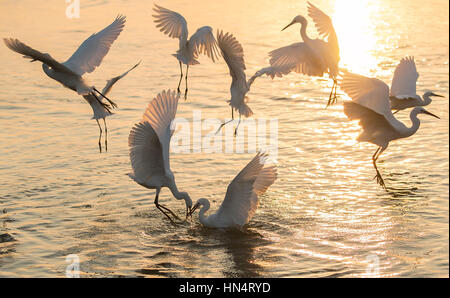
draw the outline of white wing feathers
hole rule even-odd
[[[153,175],[160,175],[165,173],[165,166],[163,158],[162,147],[157,135],[149,122],[142,122],[135,125],[130,132],[128,140],[130,158],[133,171],[129,176],[138,183],[145,186],[145,182],[150,180]]]
[[[318,8],[309,2],[308,3],[308,16],[312,18],[316,26],[318,33],[324,37],[328,37],[328,41],[335,40],[337,40],[335,31],[332,22],[331,18]]]
[[[416,67],[413,57],[406,57],[401,59],[400,63],[397,66],[394,73],[390,94],[392,96],[399,98],[408,98],[416,96],[416,83],[419,76]]]
[[[34,59],[40,61],[45,64],[46,64],[52,68],[57,71],[62,72],[68,73],[74,75],[78,75],[63,64],[59,63],[48,54],[46,53],[42,53],[32,48],[21,42],[17,39],[9,38],[5,38],[4,41],[5,45],[11,50],[23,55],[24,58]]]
[[[103,96],[104,95],[107,95],[110,91],[114,84],[119,80],[125,76],[131,71],[135,68],[141,63],[139,62],[130,69],[121,75],[115,77],[108,80],[105,86],[102,91]]]
[[[136,139],[146,143],[148,145],[144,146],[138,147],[138,155],[137,160],[142,160],[147,159],[150,163],[154,163],[159,167],[161,167],[160,163],[155,160],[155,157],[150,157],[150,151],[155,152],[156,140],[145,140],[145,136],[150,138],[153,132],[156,136],[161,148],[161,153],[157,157],[166,171],[170,171],[169,154],[169,150],[170,140],[172,135],[171,124],[175,117],[179,98],[175,91],[167,91],[163,91],[156,96],[149,104],[140,123],[135,127],[142,127],[142,129],[146,131],[136,135]],[[131,147],[137,143],[129,139],[129,146]]]
[[[156,96],[149,104],[144,114],[141,122],[149,122],[155,131],[161,143],[164,147],[164,143],[169,143],[172,134],[171,129],[171,124],[176,114],[178,102],[180,95],[173,91],[167,90],[169,91],[163,91]]]
[[[389,98],[389,86],[382,81],[375,78],[371,78],[347,72],[344,72],[340,85],[341,89],[351,97],[353,102],[354,102],[372,110],[379,114],[386,116],[384,117],[392,116]]]
[[[261,76],[265,74],[273,79],[276,75],[276,77],[281,77],[284,75],[286,75],[291,72],[290,68],[286,67],[286,68],[277,67],[269,66],[271,67],[266,67],[259,70],[248,80],[247,84],[250,86],[256,78]]]
[[[154,22],[156,23],[156,27],[162,32],[172,38],[178,38],[184,42],[188,41],[187,40],[188,32],[187,23],[184,17],[178,13],[162,7],[155,4],[155,8],[152,9],[158,14],[152,16],[155,18]]]
[[[212,32],[212,28],[208,26],[205,26],[200,28],[190,37],[188,46],[189,48],[189,52],[192,53],[194,58],[197,59],[199,54],[204,54],[208,56],[214,62],[218,59],[219,55],[219,51],[216,40]]]
[[[270,65],[275,68],[285,71],[289,70],[299,73],[311,76],[322,76],[326,70],[326,67],[321,66],[316,56],[312,51],[307,44],[303,42],[299,42],[269,52],[270,60]]]
[[[244,52],[242,46],[232,34],[228,33],[224,33],[221,31],[217,33],[217,41],[223,57],[228,66],[231,77],[236,81],[237,85],[244,95],[248,90],[246,79],[245,69],[246,69],[244,58]]]
[[[109,50],[112,44],[120,34],[125,26],[126,16],[118,15],[115,21],[98,33],[92,34],[89,38],[85,40],[69,59],[66,62],[62,63],[80,76],[87,72],[87,74],[95,70],[95,68],[99,66]]]
[[[257,209],[258,201],[258,196],[263,194],[269,186],[273,184],[277,177],[277,172],[275,166],[264,168],[264,163],[267,158],[267,154],[258,153],[233,180],[229,185],[227,191],[225,198],[216,215],[218,217],[227,218],[227,221],[231,221],[235,225],[244,225],[251,219]]]

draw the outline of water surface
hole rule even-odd
[[[377,77],[389,83],[398,60],[407,55],[415,56],[419,74],[418,93],[430,89],[447,97],[434,100],[428,109],[442,117],[441,121],[423,115],[421,129],[412,137],[392,143],[380,158],[379,167],[390,190],[385,191],[375,183],[371,158],[376,146],[355,142],[359,129],[356,123],[347,121],[340,104],[348,98],[339,90],[339,105],[324,109],[332,82],[326,78],[310,78],[296,74],[280,79],[259,78],[248,95],[256,119],[278,119],[278,180],[261,199],[258,211],[246,229],[239,231],[212,230],[201,227],[196,220],[172,226],[153,205],[154,192],[143,188],[125,176],[130,170],[127,139],[131,126],[139,121],[149,101],[161,90],[176,87],[179,75],[178,63],[172,56],[178,43],[156,30],[152,20],[152,1],[81,1],[80,19],[68,19],[65,14],[66,4],[63,0],[39,2],[25,1],[2,1],[0,12],[0,36],[15,37],[61,61],[67,59],[85,38],[107,25],[120,13],[127,15],[126,27],[99,68],[88,77],[97,86],[142,60],[141,65],[116,85],[110,95],[120,105],[117,114],[108,118],[109,151],[100,155],[97,147],[98,129],[89,106],[78,96],[44,75],[39,63],[30,63],[0,44],[0,140],[0,233],[12,236],[16,240],[0,243],[0,276],[27,277],[64,277],[69,253],[79,255],[81,275],[88,277],[118,276],[181,277],[363,277],[376,256],[380,266],[377,275],[385,277],[448,277],[449,251],[449,211],[448,56],[448,1],[375,1],[322,0],[313,2],[332,17],[340,43],[341,67],[357,73]],[[279,32],[296,14],[306,14],[306,1],[194,1],[172,0],[158,3],[185,15],[191,33],[204,24],[233,33],[244,47],[248,76],[268,64],[267,52],[281,46],[300,41],[298,26]],[[211,200],[213,210],[220,205],[229,182],[254,154],[198,153],[172,155],[171,163],[179,188],[189,192],[193,199],[204,197]],[[223,60],[214,64],[205,57],[200,57],[201,64],[191,68],[189,99],[180,103],[177,116],[191,120],[195,111],[201,110],[202,117],[222,119],[229,116],[229,73]],[[179,214],[184,212],[184,204],[173,199],[166,188],[161,194],[161,201]],[[408,111],[396,115],[409,126]],[[311,25],[307,31],[313,38],[318,34]]]

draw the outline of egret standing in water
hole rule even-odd
[[[102,118],[104,122],[105,136],[105,149],[107,152],[107,129],[106,122],[105,118],[113,114],[109,108],[104,105],[100,104],[98,100],[91,94],[86,95],[82,95],[85,99],[90,105],[93,111],[93,119],[95,119],[98,125],[100,132],[99,139],[98,143],[100,152],[102,152],[101,142],[102,130],[101,126],[98,120]],[[102,95],[107,95],[111,90],[114,84],[119,80],[125,76],[132,70],[138,66],[140,62],[134,66],[130,69],[121,75],[120,75],[108,80],[105,86],[102,91]]]
[[[26,58],[32,59],[31,62],[37,61],[41,61],[43,70],[48,76],[62,84],[63,86],[72,90],[83,96],[91,94],[101,105],[108,109],[117,107],[117,105],[96,89],[95,86],[90,86],[82,76],[86,73],[91,73],[99,66],[109,50],[112,44],[120,34],[125,26],[126,18],[119,15],[114,22],[99,32],[92,35],[84,41],[69,59],[63,63],[59,63],[47,53],[42,53],[28,46],[16,39],[11,38],[3,40],[7,47],[16,52],[22,54]],[[111,106],[101,101],[94,92],[96,92],[110,102]]]
[[[416,83],[419,76],[413,57],[406,57],[401,59],[395,70],[390,91],[391,110],[396,110],[394,114],[401,110],[413,107],[429,105],[432,101],[431,96],[444,97],[429,91],[425,92],[422,99],[416,92]]]
[[[178,219],[178,218],[170,209],[158,203],[159,195],[162,187],[168,187],[177,200],[184,200],[186,205],[186,216],[193,205],[188,193],[178,191],[173,173],[170,168],[169,153],[170,140],[174,131],[171,128],[171,124],[176,114],[179,96],[169,90],[170,91],[163,91],[154,98],[149,104],[140,123],[136,124],[130,132],[128,141],[130,153],[130,157],[133,173],[128,174],[135,182],[149,189],[156,189],[156,194],[154,202],[156,206],[169,220],[173,221],[169,214]]]
[[[209,210],[210,204],[208,200],[203,198],[199,199],[189,214],[190,216],[195,210],[201,206],[199,217],[200,223],[208,227],[217,228],[240,227],[248,223],[255,213],[258,205],[259,198],[275,181],[277,177],[277,171],[275,166],[264,167],[267,158],[267,154],[258,153],[241,171],[228,186],[225,198],[222,203],[217,212],[206,217],[205,212]]]
[[[188,86],[187,82],[189,67],[191,65],[200,64],[197,60],[199,54],[205,54],[215,62],[218,58],[218,53],[217,44],[211,27],[205,26],[200,28],[188,39],[188,32],[187,23],[184,17],[178,13],[162,7],[155,4],[154,10],[156,14],[152,16],[155,18],[156,27],[162,32],[166,34],[170,37],[179,39],[179,48],[176,54],[172,54],[179,60],[180,70],[180,79],[177,89],[180,93],[180,86],[183,76],[182,64],[187,65],[185,79],[185,99],[187,98]]]
[[[376,162],[381,154],[385,151],[391,141],[411,136],[416,133],[420,126],[420,121],[417,114],[426,114],[438,118],[439,117],[427,111],[422,107],[415,107],[410,114],[410,118],[412,126],[408,127],[394,117],[392,113],[389,98],[389,88],[387,84],[375,78],[370,78],[346,72],[343,76],[340,86],[342,90],[348,94],[353,100],[349,102],[344,102],[344,112],[350,120],[358,120],[362,130],[357,140],[363,142],[369,142],[379,146],[372,157],[373,165],[376,171],[376,177],[377,181],[382,187],[386,189],[384,181],[377,167]]]
[[[324,73],[328,73],[333,82],[328,102],[327,107],[337,101],[336,91],[337,85],[337,78],[339,71],[339,47],[336,33],[333,26],[331,18],[315,6],[308,2],[308,14],[313,20],[319,33],[323,38],[327,38],[327,41],[320,39],[312,39],[307,35],[306,30],[308,22],[305,17],[299,15],[294,18],[291,23],[282,29],[282,31],[294,24],[301,23],[300,35],[304,41],[296,43],[274,50],[269,53],[271,66],[283,69],[287,67],[296,72],[310,76],[317,76],[322,77]]]
[[[226,124],[234,120],[234,109],[239,113],[239,122],[235,130],[235,136],[241,120],[241,116],[248,117],[252,116],[253,112],[248,105],[248,97],[246,96],[250,89],[250,87],[256,78],[264,74],[273,75],[277,71],[273,68],[265,68],[256,72],[248,81],[246,80],[244,54],[243,47],[232,34],[219,31],[217,33],[217,41],[223,57],[228,66],[230,75],[232,77],[232,81],[230,89],[231,99],[228,101],[231,107],[232,120],[222,123],[218,129],[217,132]]]

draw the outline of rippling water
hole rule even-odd
[[[333,17],[341,49],[341,66],[354,72],[377,77],[389,83],[398,60],[407,55],[415,56],[419,73],[418,92],[430,89],[447,97],[435,99],[428,109],[443,118],[422,117],[422,126],[414,136],[393,143],[381,157],[379,167],[389,188],[386,192],[375,183],[371,158],[376,146],[356,143],[358,125],[346,119],[340,104],[324,110],[331,83],[325,78],[308,78],[294,73],[282,79],[259,78],[248,95],[256,118],[278,118],[278,157],[279,179],[261,199],[259,209],[248,227],[241,231],[210,230],[200,226],[196,216],[192,223],[170,224],[153,205],[154,192],[142,188],[125,176],[130,170],[127,139],[131,126],[139,121],[148,102],[161,90],[176,87],[180,69],[172,55],[178,43],[157,31],[152,21],[152,1],[81,1],[80,19],[67,19],[65,0],[40,2],[37,10],[34,1],[2,1],[0,12],[0,36],[16,38],[64,62],[86,37],[110,23],[119,12],[128,17],[127,26],[99,68],[89,77],[97,86],[142,60],[142,64],[114,87],[110,95],[120,105],[117,114],[108,118],[109,148],[107,153],[99,154],[97,146],[98,126],[91,118],[91,109],[80,97],[43,74],[39,63],[30,63],[0,44],[0,96],[0,224],[0,233],[12,236],[15,240],[0,242],[0,276],[65,277],[67,254],[78,254],[82,276],[217,277],[365,277],[375,261],[381,266],[375,274],[385,277],[448,277],[449,263],[449,188],[448,78],[449,72],[448,1],[379,1],[322,0],[313,2]],[[267,53],[271,50],[300,40],[298,27],[280,32],[297,14],[306,14],[306,1],[194,1],[172,0],[158,3],[185,15],[191,33],[204,24],[233,33],[244,47],[248,75],[268,64]],[[204,197],[212,200],[212,209],[219,207],[231,178],[252,158],[253,154],[194,153],[172,155],[171,165],[180,188],[189,192],[194,199]],[[194,110],[201,110],[203,118],[222,118],[230,113],[228,105],[230,77],[223,60],[215,64],[201,56],[201,64],[191,68],[189,100],[180,102],[177,116],[192,119]],[[185,205],[172,199],[169,190],[163,189],[161,201],[181,215]],[[409,124],[408,111],[396,115]],[[311,25],[307,31],[315,38],[317,32]],[[340,102],[348,98],[339,91]]]

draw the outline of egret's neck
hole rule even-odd
[[[413,109],[410,114],[410,119],[412,123],[412,126],[409,128],[405,137],[408,137],[416,133],[420,126],[420,120],[417,116],[418,114],[418,110],[414,109]]]
[[[423,106],[428,105],[432,102],[432,100],[429,94],[424,94],[423,97]]]
[[[173,181],[168,187],[171,191],[174,197],[178,200],[184,199],[183,193],[179,191],[174,181],[173,179]]]
[[[210,205],[208,201],[207,204],[203,204],[201,210],[200,208],[199,216],[199,220],[201,223],[202,224],[206,226],[209,226],[209,221],[207,216],[205,216],[206,211],[208,211],[210,207]]]
[[[302,38],[304,42],[307,42],[311,40],[307,35],[306,30],[307,26],[307,22],[306,21],[301,23],[300,33]]]

